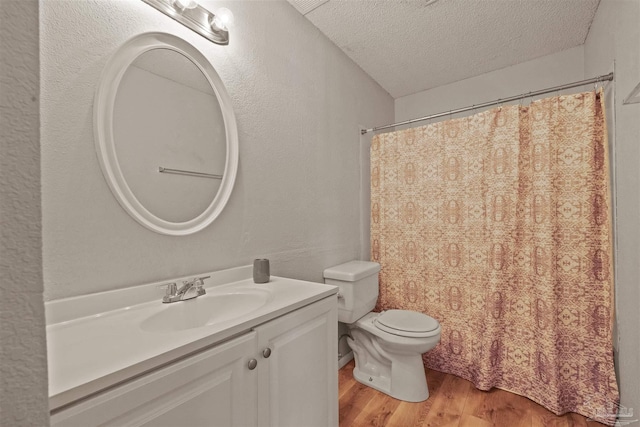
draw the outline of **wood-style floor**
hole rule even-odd
[[[452,375],[430,370],[426,371],[430,394],[428,401],[417,403],[401,402],[356,381],[352,375],[355,361],[351,361],[339,371],[339,427],[508,427],[603,427],[603,424],[591,421],[580,415],[571,413],[559,417],[527,398],[497,389],[486,392],[478,390],[468,381]]]

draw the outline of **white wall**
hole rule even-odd
[[[558,53],[542,57],[513,66],[421,92],[395,99],[395,114],[396,122],[416,118],[504,98],[584,79],[583,50],[582,45]],[[473,114],[473,111],[452,116],[456,117]],[[525,99],[524,103],[528,103],[531,99]]]
[[[640,80],[640,0],[602,0],[597,11],[584,47],[585,65],[585,75],[596,75],[615,70],[615,83],[613,87],[614,109],[608,113],[615,117],[613,129],[608,132],[615,134],[614,144],[617,216],[616,221],[617,258],[616,297],[619,344],[617,362],[622,406],[635,409],[636,417],[640,409],[640,331],[640,266],[638,262],[640,249],[640,104],[622,105],[623,101]]]
[[[41,239],[39,122],[38,1],[5,1],[0,1],[0,242],[0,426],[48,426],[47,374],[44,317]]]
[[[323,268],[358,257],[361,249],[361,231],[360,168],[361,146],[358,127],[393,121],[393,99],[289,4],[282,1],[203,2],[210,9],[225,5],[236,15],[229,46],[216,46],[140,1],[43,1],[41,5],[41,36],[43,256],[46,300],[122,287],[251,263],[258,256],[272,259],[272,274],[321,281]],[[220,217],[206,230],[188,237],[168,237],[148,231],[127,215],[110,192],[100,170],[94,151],[92,123],[92,100],[98,77],[109,56],[128,38],[145,31],[163,31],[182,37],[196,47],[212,62],[231,95],[238,123],[240,146],[239,173],[231,199]]]

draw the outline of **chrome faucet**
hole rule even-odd
[[[203,280],[208,278],[211,276],[206,276],[202,277],[197,277],[187,281],[183,281],[183,285],[178,289],[175,281],[166,285],[166,293],[163,299],[163,303],[171,303],[191,299],[205,294],[204,284]]]

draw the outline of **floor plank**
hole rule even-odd
[[[492,427],[493,425],[492,423],[485,420],[483,420],[472,415],[466,414],[462,414],[458,427]]]
[[[446,375],[444,380],[437,393],[433,394],[430,398],[433,402],[429,415],[422,425],[424,427],[439,427],[458,426],[471,385],[469,381],[463,379],[452,375]]]
[[[427,369],[426,373],[430,396],[427,401],[418,403],[401,402],[356,381],[352,375],[355,362],[351,361],[339,371],[339,427],[604,427],[603,424],[586,420],[583,416],[571,413],[559,417],[529,399],[503,390],[495,389],[484,391],[476,389],[471,382],[455,376]]]
[[[574,413],[566,414],[568,427],[587,427],[600,426],[603,424],[591,421],[587,422],[587,419],[584,417]]]
[[[531,427],[531,417],[529,411],[529,405],[527,401],[520,401],[521,397],[500,389],[493,389],[490,391],[485,392],[477,390],[476,394],[479,398],[479,403],[471,414],[494,425],[502,424],[514,427]],[[476,389],[472,386],[475,391]]]
[[[346,394],[346,395],[339,400],[339,422],[340,426],[350,426],[355,425],[354,422],[355,418],[359,416],[372,398],[377,394],[382,394],[369,387],[354,381]]]
[[[346,392],[347,392],[350,387],[342,387],[343,384],[350,384],[350,382],[353,378],[353,372],[354,364],[352,360],[351,362],[346,365],[338,371],[338,384],[340,385],[339,390],[339,396],[341,399]]]
[[[391,417],[386,427],[395,427],[418,426],[422,425],[425,421],[428,414],[433,404],[434,399],[428,399],[427,401],[418,403],[406,402],[401,402],[394,414]],[[427,370],[426,373],[430,396],[438,393],[446,375],[446,374],[437,371]]]
[[[393,414],[400,403],[400,401],[382,393],[377,392],[373,398],[368,403],[363,410],[354,420],[352,425],[378,427],[386,427],[389,419]]]
[[[575,425],[569,422],[568,418],[569,414],[563,417],[559,417],[549,411],[545,408],[530,400],[530,411],[532,422],[532,427],[569,427]],[[576,414],[577,418],[581,416]]]

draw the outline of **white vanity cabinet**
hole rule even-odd
[[[113,427],[136,426],[188,427],[195,426],[243,427],[256,425],[258,372],[248,369],[248,361],[254,357],[256,346],[256,333],[252,331],[242,336],[152,372],[55,413],[51,417],[51,426],[70,427],[108,426]]]
[[[51,417],[51,426],[118,426],[195,427],[199,426],[238,427],[268,426],[275,427],[333,427],[338,425],[337,342],[337,305],[333,295],[257,326],[237,337],[177,361],[56,411]]]
[[[333,296],[254,328],[258,335],[259,358],[258,371],[259,380],[258,405],[258,427],[338,427],[337,336],[337,312],[336,297]]]

